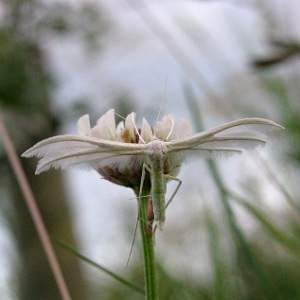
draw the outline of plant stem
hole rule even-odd
[[[54,250],[50,240],[49,235],[46,228],[35,199],[21,164],[19,160],[13,144],[0,114],[0,137],[3,141],[3,144],[15,175],[18,182],[23,195],[30,214],[37,231],[40,240],[44,250],[49,263],[60,293],[63,300],[72,300],[67,286],[60,266]]]
[[[149,225],[151,221],[148,220],[147,212],[149,207],[148,204],[150,191],[147,189],[143,189],[141,196],[137,194],[139,198],[139,220],[141,236],[143,248],[144,262],[145,286],[146,300],[159,300],[158,293],[158,289],[156,271],[156,266],[154,248],[154,244],[152,232],[153,231],[149,232]]]

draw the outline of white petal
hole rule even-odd
[[[116,128],[116,132],[118,136],[123,130],[124,128],[124,122],[122,121],[120,121],[117,126]]]
[[[188,136],[192,134],[192,132],[193,132],[191,123],[187,120],[185,119],[181,119],[179,123],[175,124],[175,131],[177,134],[177,138],[180,138]]]
[[[126,128],[131,130],[134,131],[135,129],[135,123],[136,113],[133,112],[129,114],[126,118],[125,122],[125,126]]]
[[[125,124],[125,128],[127,128],[129,133],[129,137],[131,141],[135,141],[136,139],[136,134],[135,136],[136,128],[135,121],[136,113],[132,112],[126,117]]]
[[[141,135],[142,140],[139,141],[139,143],[143,143],[143,142],[147,143],[152,140],[153,135],[151,127],[145,118],[143,118],[143,122],[142,126]]]
[[[154,131],[156,136],[160,139],[164,141],[165,141],[168,136],[171,137],[173,133],[172,130],[173,130],[174,118],[172,115],[168,115],[164,117],[163,117],[162,121],[158,121],[155,126]]]
[[[113,109],[110,109],[107,113],[100,117],[97,121],[97,125],[92,128],[92,136],[95,137],[102,139],[109,140],[116,140],[116,131],[115,118],[115,114]]]
[[[77,124],[77,128],[79,135],[84,136],[91,136],[92,133],[90,123],[90,119],[88,114],[86,114],[78,119]]]

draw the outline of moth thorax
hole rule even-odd
[[[165,149],[164,144],[162,141],[158,140],[153,140],[153,141],[149,143],[149,147],[147,153],[151,158],[151,159],[156,160],[164,160],[166,151],[164,151]]]

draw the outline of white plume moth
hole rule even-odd
[[[95,137],[91,136],[90,129],[84,129],[89,133],[85,135],[66,135],[56,136],[43,140],[24,152],[22,156],[27,157],[37,156],[41,158],[37,167],[36,174],[46,171],[52,168],[63,168],[77,166],[98,170],[107,168],[111,170],[116,167],[121,173],[123,169],[138,173],[140,187],[142,191],[147,169],[150,177],[151,187],[151,196],[154,214],[154,222],[161,230],[165,221],[165,214],[166,204],[165,197],[166,181],[171,180],[178,180],[178,185],[168,203],[173,199],[182,182],[174,176],[182,163],[192,157],[205,157],[212,158],[222,156],[226,157],[240,153],[244,150],[251,149],[266,143],[266,133],[271,129],[283,127],[270,120],[259,118],[246,118],[230,122],[210,130],[186,136],[168,140],[173,129],[174,122],[171,118],[172,126],[164,140],[159,138],[146,122],[140,134],[134,124],[135,133],[140,141],[134,143]],[[148,140],[144,137],[148,131]]]

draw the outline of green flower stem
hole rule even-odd
[[[152,232],[149,232],[149,223],[147,213],[149,197],[150,191],[147,189],[143,189],[142,195],[140,195],[139,204],[139,220],[141,236],[143,248],[144,262],[145,280],[145,284],[146,300],[159,300],[158,293],[158,289],[156,271],[156,263],[155,258],[153,237]]]

